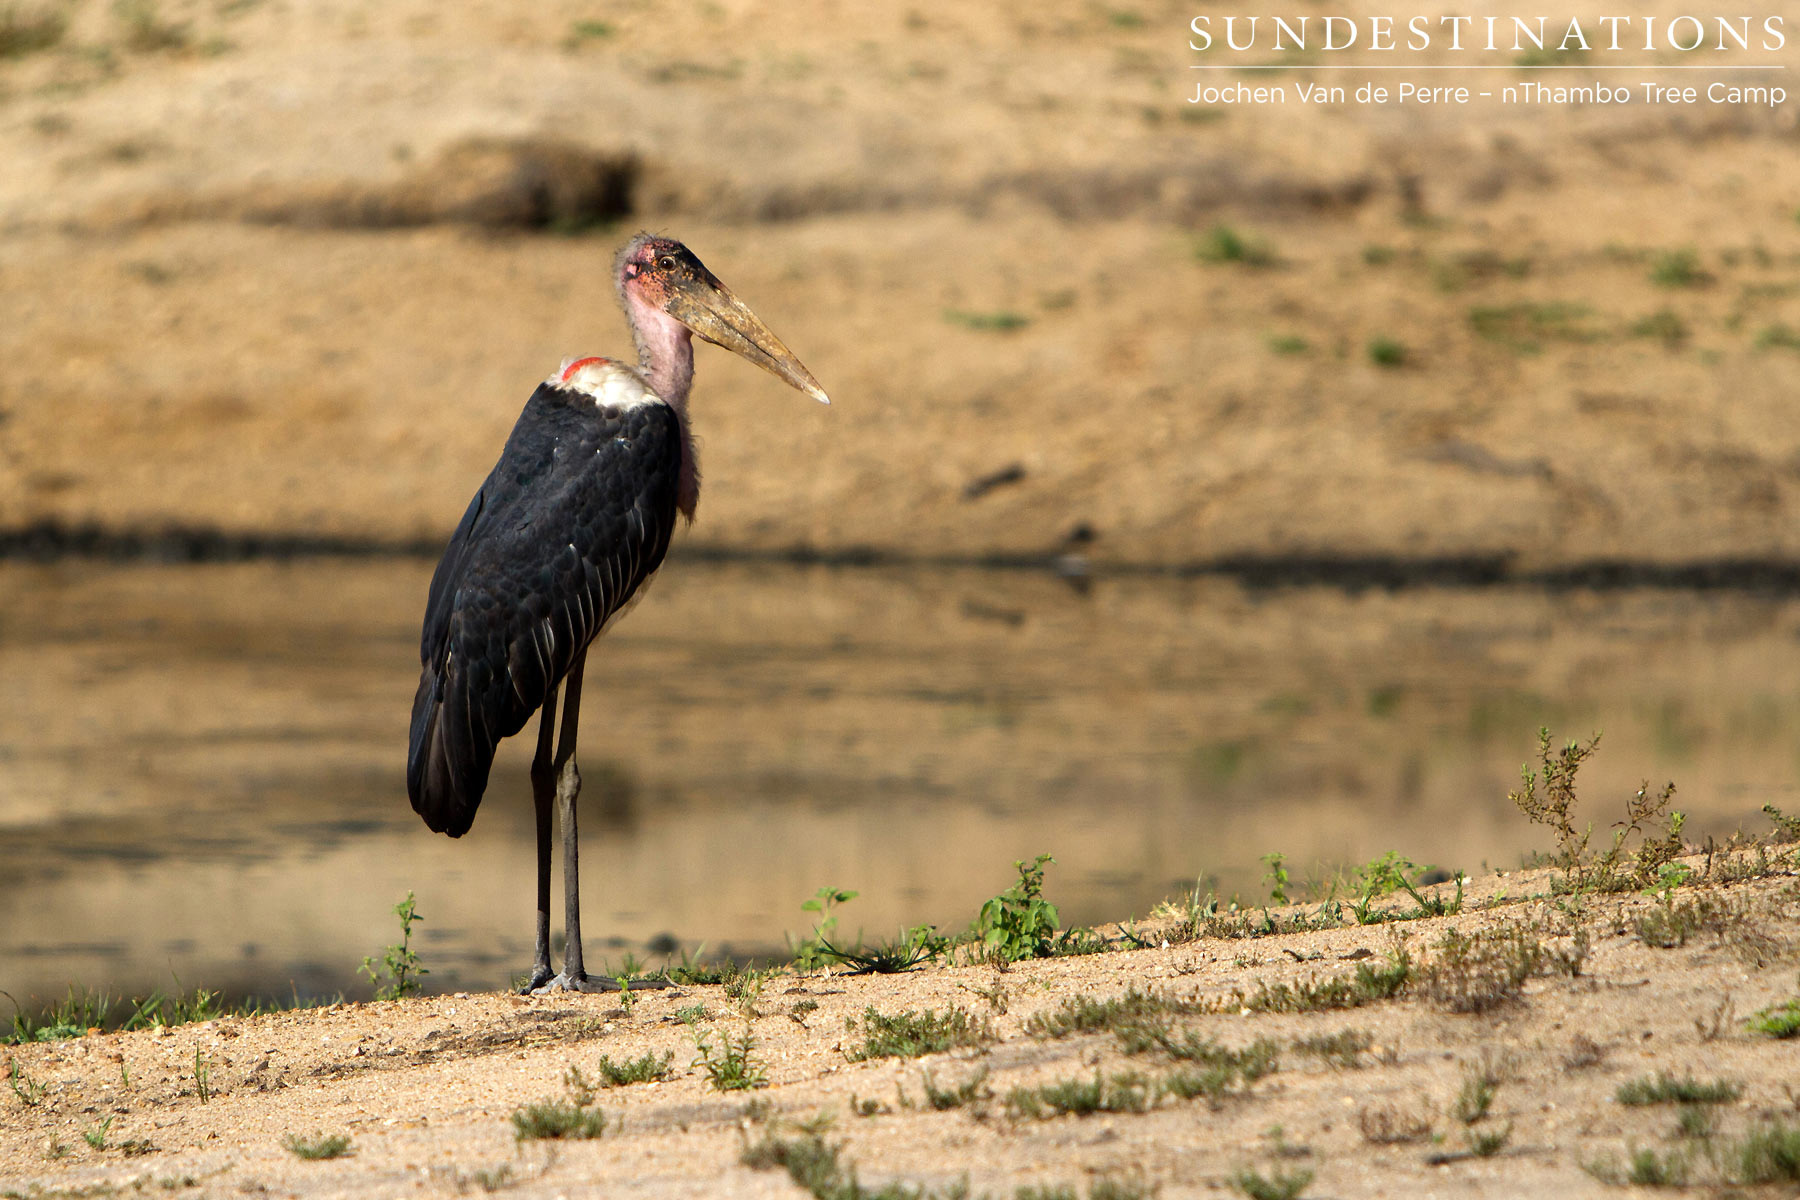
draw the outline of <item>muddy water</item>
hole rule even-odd
[[[1800,599],[1734,593],[1247,589],[1229,580],[1099,579],[1083,590],[1032,573],[813,568],[678,561],[590,663],[583,717],[584,891],[591,963],[673,937],[685,947],[762,954],[809,927],[799,903],[826,883],[860,890],[843,925],[885,935],[904,922],[961,927],[1022,856],[1054,852],[1048,893],[1076,923],[1140,913],[1201,877],[1260,896],[1259,855],[1281,849],[1298,877],[1393,850],[1442,867],[1510,866],[1545,843],[1505,802],[1538,725],[1606,737],[1582,784],[1602,828],[1643,777],[1676,780],[1696,834],[1759,826],[1765,801],[1800,810]],[[474,831],[458,842],[431,835],[407,808],[402,767],[427,562],[325,561],[215,566],[0,565],[0,989],[44,997],[70,981],[122,990],[195,983],[268,993],[358,991],[355,965],[393,938],[392,904],[410,888],[426,918],[418,944],[436,988],[499,986],[529,961],[533,864],[525,744],[508,743]]]

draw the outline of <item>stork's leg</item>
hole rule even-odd
[[[563,975],[565,986],[578,991],[588,982],[584,967],[580,922],[577,804],[581,781],[575,758],[585,654],[584,650],[567,676],[561,730],[556,753],[556,799],[562,840],[565,917],[565,951]]]
[[[549,982],[553,974],[550,963],[550,894],[552,801],[556,793],[557,774],[553,760],[553,734],[556,710],[556,695],[554,690],[543,706],[537,746],[530,774],[532,782],[536,823],[537,878],[536,903],[536,936],[533,968],[522,990],[527,994]]]
[[[575,760],[585,650],[566,676],[560,734],[550,775],[553,781],[562,841],[565,914],[565,958],[563,972],[535,987],[540,991],[562,990],[592,992],[620,990],[615,980],[590,978],[585,972],[580,923],[577,805],[581,780]],[[540,863],[540,929],[547,920],[548,893],[547,872],[548,836],[546,827],[540,819],[539,831]],[[633,989],[669,987],[666,980],[632,982]],[[544,754],[548,743],[548,716],[540,735],[540,757]],[[546,793],[538,791],[541,806]],[[537,767],[534,762],[534,784]]]

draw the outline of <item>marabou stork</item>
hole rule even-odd
[[[740,354],[820,402],[830,402],[815,378],[765,325],[680,242],[641,233],[624,246],[615,263],[616,288],[636,341],[637,368],[597,356],[568,360],[530,396],[493,470],[467,506],[431,581],[423,625],[420,681],[412,710],[408,776],[411,804],[432,830],[458,838],[469,830],[488,780],[498,741],[519,732],[540,707],[542,714],[531,772],[538,834],[535,962],[525,991],[611,989],[618,985],[586,976],[579,915],[576,803],[581,783],[575,759],[583,669],[589,645],[638,598],[664,559],[678,515],[693,520],[699,481],[687,407],[693,374],[693,335]],[[563,971],[552,976],[549,949],[551,806],[554,797],[561,827],[566,941]],[[558,688],[566,682],[559,741],[552,747]]]

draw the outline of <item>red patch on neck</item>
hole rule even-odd
[[[572,363],[561,372],[561,381],[566,382],[577,372],[584,367],[593,364],[602,364],[610,362],[606,357],[592,356],[579,359]]]

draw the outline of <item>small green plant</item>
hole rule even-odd
[[[1715,1134],[1717,1125],[1714,1108],[1701,1104],[1685,1104],[1679,1107],[1675,1136],[1698,1141],[1709,1141]]]
[[[15,58],[49,49],[57,45],[65,35],[68,21],[65,10],[60,7],[32,9],[8,2],[0,10],[0,59]]]
[[[1800,841],[1800,817],[1790,817],[1774,804],[1764,804],[1761,811],[1770,818],[1775,827],[1771,839],[1779,843],[1788,843]]]
[[[1363,1066],[1361,1055],[1374,1044],[1374,1036],[1365,1030],[1350,1029],[1334,1034],[1320,1034],[1303,1037],[1291,1043],[1296,1052],[1316,1057],[1326,1064],[1341,1069],[1356,1069]]]
[[[1087,1115],[1098,1112],[1139,1113],[1146,1111],[1154,1098],[1150,1083],[1145,1077],[1135,1073],[1122,1073],[1107,1077],[1097,1070],[1092,1079],[1074,1079],[1028,1088],[1015,1088],[1006,1097],[1007,1108],[1016,1114],[1036,1119],[1060,1115]]]
[[[1800,331],[1788,325],[1778,323],[1769,325],[1759,331],[1755,340],[1756,346],[1761,349],[1775,348],[1800,351]]]
[[[717,1091],[748,1090],[767,1086],[766,1071],[751,1061],[754,1042],[747,1023],[741,1036],[734,1039],[729,1032],[721,1032],[718,1047],[713,1046],[710,1033],[698,1035],[695,1039],[698,1054],[691,1065],[704,1071],[712,1088]]]
[[[202,1104],[209,1103],[212,1095],[210,1087],[210,1065],[205,1059],[200,1048],[196,1045],[194,1053],[194,1074],[197,1096]]]
[[[1285,855],[1278,851],[1272,851],[1262,856],[1261,860],[1268,869],[1262,881],[1269,887],[1271,900],[1274,904],[1283,905],[1288,903],[1287,887],[1291,878],[1285,866]]]
[[[107,1136],[114,1117],[108,1116],[89,1129],[83,1132],[82,1136],[87,1145],[97,1151],[105,1149]]]
[[[1800,998],[1785,1000],[1782,1004],[1759,1010],[1746,1020],[1748,1030],[1779,1039],[1792,1038],[1800,1034]]]
[[[1202,236],[1195,245],[1195,255],[1200,261],[1217,264],[1236,264],[1257,268],[1271,266],[1278,260],[1269,243],[1245,235],[1228,225],[1221,223],[1215,225]]]
[[[1649,276],[1652,283],[1658,286],[1672,289],[1697,287],[1708,281],[1709,277],[1701,268],[1697,252],[1690,248],[1660,252],[1653,260]]]
[[[1057,1039],[1080,1033],[1121,1029],[1172,1016],[1185,1016],[1207,1011],[1199,1001],[1184,1000],[1167,991],[1143,991],[1133,985],[1120,995],[1103,1000],[1084,994],[1065,997],[1055,1008],[1034,1014],[1026,1023],[1025,1032],[1042,1039]]]
[[[1677,314],[1665,307],[1632,323],[1629,330],[1633,337],[1658,340],[1671,349],[1678,347],[1689,338],[1689,329]]]
[[[416,911],[414,893],[409,891],[406,897],[392,909],[401,923],[401,941],[386,947],[379,970],[372,955],[364,958],[360,972],[368,978],[373,986],[375,1000],[394,1000],[422,991],[421,977],[429,973],[410,946],[413,925],[425,919]]]
[[[977,1018],[960,1006],[941,1012],[928,1010],[921,1012],[906,1011],[891,1015],[882,1014],[870,1006],[861,1017],[862,1046],[845,1050],[850,1062],[883,1057],[918,1057],[959,1048],[974,1047],[996,1040],[997,1034],[990,1018]],[[858,1027],[851,1021],[850,1027],[853,1031]]]
[[[1020,878],[1014,886],[985,902],[977,915],[972,932],[987,957],[999,962],[1011,962],[1034,957],[1048,957],[1053,955],[1059,920],[1057,908],[1042,898],[1045,865],[1056,860],[1048,853],[1039,855],[1029,866],[1021,859],[1014,862]]]
[[[703,1003],[696,1003],[676,1009],[673,1015],[677,1021],[690,1027],[696,1026],[701,1022],[711,1019],[711,1015]]]
[[[933,1111],[945,1111],[964,1107],[991,1094],[985,1085],[989,1073],[984,1066],[961,1084],[949,1087],[940,1087],[936,1085],[929,1070],[924,1071],[922,1084],[927,1104]]]
[[[1246,1166],[1235,1172],[1230,1179],[1231,1185],[1252,1200],[1296,1200],[1312,1182],[1315,1173],[1309,1169],[1297,1169],[1290,1171],[1274,1167],[1266,1177],[1254,1168]]]
[[[806,998],[795,1002],[789,1009],[787,1014],[790,1019],[802,1028],[807,1028],[807,1017],[818,1009],[818,1004],[816,1000]]]
[[[949,949],[950,939],[937,934],[933,926],[920,925],[901,932],[895,940],[866,947],[859,945],[851,949],[841,949],[820,937],[819,942],[823,952],[834,960],[852,966],[851,974],[891,974],[909,971],[924,963],[933,961]]]
[[[1403,343],[1393,338],[1385,336],[1378,336],[1367,343],[1367,353],[1371,362],[1378,366],[1391,369],[1406,365],[1410,357],[1409,353]]]
[[[1303,981],[1296,984],[1262,984],[1256,993],[1246,996],[1237,994],[1238,1007],[1255,1012],[1292,1013],[1355,1008],[1396,996],[1406,987],[1413,974],[1413,964],[1407,952],[1401,950],[1386,964],[1377,967],[1363,962],[1350,974]]]
[[[349,1134],[337,1133],[333,1134],[319,1134],[309,1139],[291,1134],[284,1138],[282,1144],[291,1153],[304,1160],[327,1160],[347,1156],[351,1151],[352,1138]]]
[[[1741,1094],[1741,1085],[1725,1080],[1702,1082],[1690,1076],[1678,1078],[1663,1072],[1654,1077],[1648,1076],[1622,1084],[1614,1095],[1620,1105],[1643,1106],[1667,1103],[1693,1104],[1720,1104],[1732,1102]]]
[[[36,1107],[41,1103],[47,1090],[47,1086],[36,1082],[15,1057],[9,1060],[9,1080],[13,1093],[24,1107]]]
[[[577,43],[590,40],[602,40],[612,37],[617,30],[611,23],[601,20],[579,20],[572,22],[570,29],[570,41]]]
[[[1509,1143],[1513,1130],[1513,1126],[1511,1122],[1498,1129],[1469,1129],[1464,1133],[1470,1153],[1476,1157],[1483,1158],[1491,1157],[1498,1153]]]
[[[795,969],[804,972],[817,970],[829,964],[833,960],[825,948],[830,938],[835,935],[838,919],[834,911],[837,905],[849,902],[860,894],[856,891],[826,886],[819,888],[814,897],[802,902],[801,910],[817,914],[812,935],[796,943],[790,938],[790,951]]]
[[[616,1087],[665,1079],[669,1072],[673,1054],[669,1051],[660,1056],[652,1052],[647,1052],[638,1058],[615,1062],[605,1055],[600,1056],[597,1067],[602,1085],[608,1087]]]
[[[1645,827],[1663,816],[1676,792],[1672,782],[1653,792],[1647,782],[1627,801],[1625,819],[1616,824],[1612,844],[1598,856],[1590,853],[1591,824],[1577,827],[1574,815],[1577,806],[1576,779],[1582,765],[1594,753],[1600,739],[1598,732],[1586,743],[1572,741],[1553,754],[1549,728],[1539,728],[1539,772],[1527,764],[1521,768],[1522,787],[1507,796],[1532,822],[1550,827],[1557,836],[1558,849],[1553,863],[1564,871],[1562,878],[1553,882],[1553,890],[1580,895],[1589,891],[1617,891],[1647,888],[1662,875],[1662,869],[1682,852],[1683,813],[1670,812],[1663,835],[1648,837]],[[1626,847],[1633,837],[1640,841],[1629,870],[1623,868]]]
[[[1031,322],[1031,317],[1009,310],[985,311],[975,311],[956,309],[945,309],[943,316],[947,322],[980,332],[1011,332],[1028,326]]]
[[[605,1114],[595,1106],[595,1092],[578,1068],[570,1067],[564,1081],[569,1094],[565,1099],[547,1099],[520,1107],[511,1116],[516,1141],[556,1139],[593,1139],[602,1136],[606,1122]]]
[[[1283,356],[1296,356],[1305,354],[1312,348],[1306,339],[1298,335],[1287,334],[1283,335],[1271,335],[1266,342],[1272,353]]]
[[[1462,1084],[1452,1106],[1452,1115],[1464,1125],[1474,1125],[1488,1114],[1497,1092],[1498,1081],[1492,1073],[1480,1069],[1466,1070]]]
[[[1800,1129],[1777,1120],[1765,1123],[1751,1132],[1737,1148],[1738,1177],[1742,1182],[1753,1185],[1800,1182]]]

